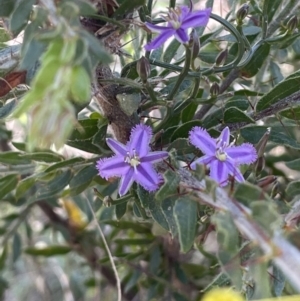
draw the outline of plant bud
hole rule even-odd
[[[215,97],[219,95],[220,89],[220,88],[217,82],[215,82],[211,85],[210,90],[211,97]]]
[[[136,67],[137,72],[139,76],[143,82],[146,82],[149,76],[151,71],[151,67],[149,62],[148,59],[143,56],[138,60]]]
[[[270,175],[258,180],[257,185],[262,188],[264,188],[269,185],[274,183],[277,179],[277,177]]]
[[[242,24],[242,20],[248,15],[249,9],[249,5],[246,3],[242,5],[238,10],[236,14],[236,16],[238,24]]]
[[[255,148],[256,148],[258,157],[259,158],[263,157],[265,150],[266,145],[270,135],[271,129],[272,128],[268,127],[266,132],[257,144]]]
[[[220,52],[215,61],[216,66],[219,66],[224,65],[225,61],[227,60],[228,54],[228,50],[226,47],[226,49]]]
[[[198,56],[200,49],[200,42],[199,37],[194,29],[193,29],[190,35],[190,40],[189,42],[191,50],[191,56],[192,60],[195,60]]]
[[[288,20],[287,25],[287,29],[291,32],[293,32],[298,26],[298,19],[296,15],[293,16]]]
[[[254,164],[254,169],[256,173],[257,176],[263,169],[264,171],[265,165],[265,159],[262,155],[262,157],[258,157],[257,161]]]

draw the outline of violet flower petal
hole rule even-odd
[[[191,164],[191,168],[194,169],[196,169],[196,165],[198,164],[202,164],[207,165],[211,163],[215,158],[213,156],[209,155],[205,155],[201,157],[196,160]]]
[[[175,29],[171,26],[163,26],[157,25],[147,22],[143,23],[145,24],[147,28],[155,32],[160,33],[166,30],[171,30]]]
[[[185,30],[181,28],[180,28],[176,30],[175,34],[175,38],[181,43],[185,43],[189,41],[189,36],[186,31],[187,30]]]
[[[229,172],[227,165],[223,162],[216,159],[217,160],[212,161],[210,165],[210,177],[220,184],[220,186],[226,186],[228,182],[228,178]]]
[[[163,159],[168,157],[168,152],[164,151],[157,151],[153,152],[150,152],[150,153],[146,155],[139,159],[141,163],[145,162],[149,162],[154,163],[162,160]]]
[[[191,10],[191,8],[187,6],[180,6],[180,10],[181,12],[179,20],[180,22],[184,22],[184,21],[189,14],[190,14]]]
[[[154,169],[150,163],[144,163],[137,166],[137,172],[136,172],[134,177],[135,181],[145,188],[146,190],[151,191],[156,190],[158,187],[161,178],[158,174]]]
[[[183,21],[181,27],[183,29],[193,28],[202,26],[206,26],[208,22],[211,11],[211,7],[207,9],[193,12],[187,15],[185,19]]]
[[[250,164],[256,161],[257,159],[257,153],[254,147],[249,143],[244,143],[238,146],[233,146],[226,149],[226,152],[228,156],[232,159],[235,165],[246,164]]]
[[[134,149],[135,150],[138,156],[141,157],[145,156],[150,150],[149,144],[152,136],[152,131],[150,127],[149,126],[140,124],[141,125],[138,125],[132,129],[130,139],[127,145],[127,148],[130,153],[132,153]]]
[[[217,140],[217,147],[222,147],[227,146],[229,145],[230,137],[230,131],[228,127],[225,127],[222,131],[218,139]]]
[[[119,195],[122,196],[126,194],[132,185],[134,180],[134,168],[131,167],[127,173],[121,178],[119,189]]]
[[[124,157],[120,156],[114,156],[112,157],[98,160],[96,166],[99,172],[99,175],[104,178],[107,179],[111,177],[119,177],[124,175],[129,172],[130,166],[128,163],[124,162]]]
[[[127,149],[125,145],[121,143],[116,140],[109,138],[105,140],[107,144],[113,152],[117,155],[126,156],[127,152]]]
[[[225,162],[226,165],[228,169],[230,175],[233,176],[236,181],[241,182],[245,182],[245,180],[242,174],[237,166],[229,159],[229,160]]]
[[[161,33],[150,42],[144,46],[145,50],[149,51],[153,49],[157,49],[158,48],[168,40],[171,36],[175,34],[175,29],[171,29],[167,27],[165,29],[161,31]]]
[[[192,144],[202,151],[204,154],[209,155],[215,155],[216,149],[216,141],[208,134],[206,130],[200,127],[194,127],[189,133],[189,140],[191,144]]]

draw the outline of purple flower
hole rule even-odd
[[[206,26],[211,12],[211,8],[206,9],[193,12],[189,7],[185,6],[175,8],[170,8],[168,14],[164,19],[168,22],[167,26],[160,26],[145,22],[145,25],[151,30],[160,34],[146,45],[143,47],[148,51],[152,49],[156,49],[160,47],[164,43],[173,35],[180,43],[186,43],[189,41],[188,28],[195,28],[201,26]]]
[[[113,139],[107,139],[107,144],[115,154],[113,157],[101,159],[98,161],[96,166],[100,176],[106,179],[113,177],[121,177],[121,180],[119,188],[119,195],[122,196],[126,194],[134,181],[138,183],[149,191],[153,191],[157,189],[163,178],[154,170],[152,164],[168,157],[168,152],[164,151],[159,151],[151,152],[149,145],[152,135],[151,127],[141,124],[132,129],[129,142],[125,145]]]
[[[215,139],[210,136],[206,130],[200,127],[194,127],[189,134],[190,143],[200,149],[204,154],[204,156],[198,159],[191,164],[191,168],[195,169],[197,164],[204,164],[210,166],[210,177],[220,184],[220,186],[225,186],[228,182],[229,175],[233,176],[238,182],[243,182],[245,181],[238,167],[242,164],[250,164],[256,161],[257,157],[256,151],[252,144],[248,143],[244,143],[238,146],[236,146],[229,144],[230,132],[228,127],[224,128],[218,139]]]

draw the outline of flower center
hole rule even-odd
[[[127,151],[127,156],[126,156],[124,161],[129,164],[133,167],[136,168],[140,163],[140,159],[138,155],[137,155],[135,150],[133,150],[133,155],[130,155],[129,151],[128,153]]]
[[[217,159],[220,161],[224,162],[224,160],[225,162],[227,158],[227,154],[224,152],[223,148],[219,148],[218,150],[217,148],[216,155],[215,153]]]
[[[181,24],[180,18],[182,13],[180,7],[176,7],[178,8],[170,8],[168,13],[167,16],[164,17],[165,20],[168,21],[173,28],[176,29],[180,28]]]

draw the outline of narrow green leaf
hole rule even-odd
[[[0,153],[0,163],[12,165],[16,165],[29,164],[31,163],[31,160],[24,158],[21,157],[21,153],[17,152],[4,152]]]
[[[118,16],[121,15],[126,14],[146,4],[146,1],[144,0],[124,0],[123,2],[122,0],[120,7],[114,12],[114,16]]]
[[[19,156],[22,158],[24,158],[35,161],[42,162],[50,163],[62,161],[64,158],[64,157],[56,153],[48,152],[33,152],[35,153],[23,154]]]
[[[18,182],[18,175],[11,174],[13,175],[8,175],[0,179],[0,199],[4,199],[2,198],[17,187],[16,186]]]
[[[41,199],[45,199],[56,195],[62,191],[69,183],[72,177],[72,171],[68,170],[63,172],[57,176],[51,181],[44,185],[38,190],[36,194],[36,198]]]
[[[16,233],[13,238],[13,248],[12,257],[14,264],[20,256],[21,254],[22,243],[20,235],[17,233]]]
[[[245,122],[251,123],[255,123],[255,121],[245,113],[241,110],[235,107],[231,107],[231,108],[226,109],[224,113],[224,122],[226,123]]]
[[[281,82],[277,85],[268,93],[263,96],[258,102],[256,106],[256,111],[258,112],[268,108],[269,106],[274,104],[282,99],[291,95],[299,90],[300,80],[300,76],[298,77],[292,77]]]
[[[250,61],[241,71],[242,76],[247,77],[245,78],[250,78],[257,74],[260,69],[264,63],[269,54],[271,45],[265,43],[259,47],[253,56]]]
[[[117,220],[120,221],[121,219],[125,214],[127,210],[127,202],[126,202],[119,204],[115,206],[115,212]]]
[[[188,196],[184,196],[177,199],[174,207],[174,214],[177,225],[180,245],[181,251],[185,253],[189,251],[193,245],[196,233],[197,217],[197,203],[189,199]]]
[[[18,200],[23,197],[24,197],[25,193],[35,184],[36,180],[36,179],[35,175],[28,177],[19,182],[16,188],[16,191],[15,196],[17,200]]]
[[[178,232],[176,221],[174,215],[174,208],[176,199],[174,197],[171,197],[167,198],[161,202],[161,207],[164,215],[166,219],[169,226],[169,229],[173,238],[175,238]]]
[[[51,245],[53,246],[45,247],[29,247],[24,250],[26,254],[28,254],[34,256],[40,256],[49,257],[53,256],[62,255],[69,253],[72,249],[72,248],[68,246],[56,245]]]
[[[53,166],[48,167],[45,171],[47,173],[53,171],[57,169],[61,169],[66,167],[73,166],[77,164],[82,163],[86,160],[80,157],[76,157],[74,158],[62,161],[52,165]]]
[[[70,195],[74,196],[79,194],[82,192],[89,186],[93,179],[98,173],[98,172],[94,164],[90,165],[83,168],[73,177],[69,184],[70,188]]]
[[[16,105],[16,99],[13,99],[13,100],[7,103],[3,106],[0,109],[0,119],[2,119],[6,117],[12,112]]]

